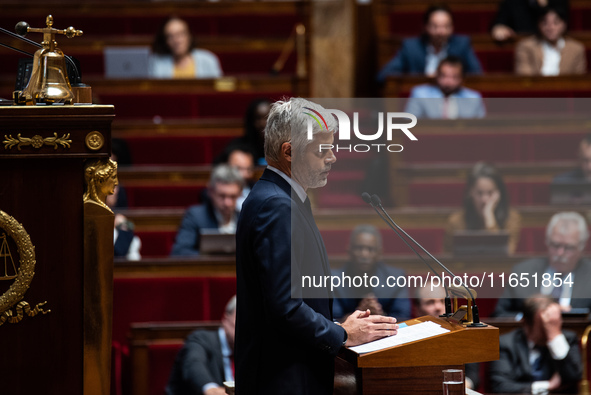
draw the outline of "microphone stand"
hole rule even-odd
[[[431,271],[435,276],[440,277],[439,275],[429,262],[425,260],[423,256],[417,252],[415,248],[411,245],[408,242],[399,232],[396,228],[391,225],[390,223],[378,209],[370,196],[366,191],[362,195],[363,200],[371,206],[385,223],[389,226],[406,245],[408,247],[414,252]],[[449,290],[447,286],[443,283],[446,292],[445,303],[445,313],[439,316],[442,317],[449,317],[452,315],[451,300],[449,296]]]
[[[381,214],[380,216],[393,230],[393,226],[401,232],[433,260],[444,270],[453,277],[457,277],[451,271],[430,253],[419,243],[398,225],[389,215],[384,208],[379,197],[375,194],[370,197],[370,203],[375,210],[379,213],[376,207],[377,205],[383,213],[388,219],[387,221]],[[468,327],[484,327],[487,325],[480,322],[478,308],[475,302],[475,299],[470,289],[466,285],[462,283],[463,288],[466,290],[472,302],[472,322]],[[394,232],[408,245],[402,236],[396,231]],[[370,194],[364,193],[362,196],[367,203],[366,197]],[[449,295],[446,299],[446,314],[447,312],[447,306],[448,302],[447,299]],[[431,270],[433,270],[430,265],[428,265]],[[417,255],[419,254],[413,249]],[[446,286],[446,291],[448,291]]]

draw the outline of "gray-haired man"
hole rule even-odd
[[[208,187],[209,199],[205,204],[192,206],[187,209],[176,237],[172,250],[171,255],[175,256],[190,256],[199,254],[200,233],[201,229],[217,229],[222,233],[235,233],[238,214],[236,207],[237,199],[241,196],[244,180],[237,169],[224,164],[213,168]]]
[[[591,289],[589,285],[591,278],[591,262],[581,257],[590,234],[585,219],[579,214],[575,212],[561,212],[554,215],[549,222],[546,232],[547,257],[530,259],[516,265],[511,273],[519,280],[517,286],[511,286],[507,283],[504,291],[497,304],[494,316],[517,316],[522,310],[523,300],[535,294],[540,293],[551,296],[556,299],[563,311],[568,311],[574,308],[591,308]]]

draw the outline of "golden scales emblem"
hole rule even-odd
[[[0,240],[2,240],[2,243],[0,247],[0,263],[3,257],[4,263],[4,272],[2,276],[0,276],[0,280],[10,280],[16,278],[17,272],[15,264],[10,251],[5,232],[0,236]],[[12,270],[9,275],[9,265]]]
[[[39,303],[33,308],[27,302],[23,300],[25,294],[29,287],[34,275],[35,262],[35,248],[32,243],[28,234],[22,225],[11,216],[0,210],[0,228],[3,232],[0,238],[1,243],[0,248],[0,264],[4,264],[0,269],[0,281],[5,281],[12,280],[13,282],[5,293],[0,296],[0,326],[7,322],[10,323],[18,323],[24,318],[25,314],[31,317],[35,316],[40,313],[47,314],[50,310],[45,311],[41,308],[47,302]],[[17,268],[10,249],[8,242],[9,237],[13,240],[17,247],[19,259],[19,264]],[[14,306],[15,313],[11,310]]]

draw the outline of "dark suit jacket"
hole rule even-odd
[[[531,393],[531,385],[533,381],[531,373],[531,366],[529,360],[529,352],[525,331],[521,328],[500,337],[500,360],[490,362],[490,371],[491,391],[499,393]],[[555,372],[559,372],[562,381],[561,392],[576,390],[577,386],[577,381],[581,379],[582,370],[580,353],[577,336],[572,331],[562,330],[570,346],[570,350],[565,358],[559,361],[553,360],[548,349],[542,350],[542,365],[548,372],[551,377]]]
[[[317,299],[302,299],[301,274],[320,276],[329,275],[330,271],[325,248],[313,218],[297,195],[293,195],[289,183],[268,168],[256,184],[243,205],[237,228],[237,309],[235,352],[236,374],[236,395],[291,394],[295,395],[318,394],[332,395],[334,376],[334,358],[346,337],[344,329],[332,322],[332,302],[329,291],[323,288],[314,295]]]
[[[530,281],[529,287],[513,287],[507,286],[508,277],[506,275],[505,284],[505,289],[498,301],[493,316],[514,316],[521,312],[524,300],[531,296],[540,292],[542,276],[549,264],[547,256],[544,258],[533,258],[517,264],[513,269],[512,273],[528,273]],[[591,308],[591,291],[588,286],[591,280],[591,262],[586,259],[581,259],[573,272],[574,276],[574,280],[571,304],[573,308]],[[538,287],[535,287],[531,274],[538,273]]]
[[[215,216],[213,205],[209,201],[202,205],[196,205],[189,207],[186,211],[179,229],[171,252],[171,256],[184,256],[199,255],[200,233],[201,229],[217,229],[219,225]]]
[[[225,379],[221,346],[217,330],[196,330],[188,336],[183,347],[178,353],[173,366],[166,390],[166,395],[197,395],[202,394],[202,388],[204,385],[212,382],[222,386]]]
[[[541,9],[537,1],[525,0],[504,0],[499,6],[498,12],[491,25],[492,28],[494,25],[501,24],[510,27],[517,33],[521,34],[534,33],[537,31],[537,23],[538,15]],[[569,0],[549,0],[547,5],[555,9],[561,8],[568,17],[569,13]]]
[[[396,55],[381,70],[377,78],[378,82],[384,82],[387,77],[392,75],[407,74],[424,74],[426,62],[427,48],[427,41],[422,37],[415,37],[404,40],[400,49]],[[462,35],[453,35],[449,38],[447,54],[456,56],[462,59],[464,72],[468,74],[475,73],[482,73],[481,65],[472,48],[470,38]]]
[[[335,318],[341,318],[353,312],[357,307],[362,298],[369,293],[373,293],[377,298],[383,309],[385,315],[396,317],[398,321],[402,321],[411,318],[411,309],[408,291],[409,288],[389,287],[385,284],[389,276],[397,277],[406,275],[404,271],[398,268],[388,266],[381,262],[377,262],[373,273],[367,274],[380,278],[380,285],[384,283],[385,287],[363,289],[352,287],[339,287],[334,290],[335,296],[333,308],[333,314]],[[348,262],[343,269],[334,270],[333,275],[340,277],[344,274],[352,277],[356,275],[351,262]]]

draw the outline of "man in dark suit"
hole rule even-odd
[[[591,309],[591,292],[589,285],[591,278],[591,262],[581,257],[589,236],[586,220],[579,214],[575,212],[562,212],[554,215],[547,226],[546,235],[546,243],[548,250],[548,257],[530,259],[518,264],[513,268],[512,275],[518,278],[518,286],[509,286],[509,276],[505,280],[505,289],[498,301],[493,316],[517,316],[522,310],[523,300],[535,294],[540,293],[552,296],[557,299],[563,311],[568,311],[572,308],[586,308]],[[526,285],[522,277],[529,281]]]
[[[588,134],[583,138],[579,144],[579,152],[578,154],[579,166],[572,170],[558,175],[553,179],[552,183],[564,183],[591,182],[591,134]]]
[[[491,388],[493,392],[502,393],[528,393],[539,394],[554,391],[564,393],[577,393],[577,383],[581,378],[582,370],[581,357],[576,334],[562,329],[561,307],[548,296],[538,295],[526,300],[523,307],[524,323],[523,327],[500,337],[500,356],[499,360],[491,362],[490,369]]]
[[[221,233],[235,233],[238,214],[236,207],[237,201],[241,195],[244,184],[244,180],[237,169],[225,164],[217,166],[213,169],[208,186],[209,199],[203,204],[191,206],[186,211],[171,252],[171,256],[190,256],[199,254],[200,236],[201,229],[216,229]]]
[[[183,347],[177,355],[166,390],[166,395],[226,395],[223,385],[223,381],[234,381],[233,353],[236,313],[236,299],[234,295],[227,304],[221,321],[222,325],[218,330],[208,330],[202,329],[192,332],[187,338]]]
[[[334,289],[335,297],[333,307],[333,314],[335,318],[342,319],[357,310],[369,310],[374,314],[386,315],[397,318],[398,320],[411,318],[408,288],[404,287],[365,287],[342,286]],[[353,229],[350,237],[349,248],[349,261],[340,269],[332,271],[334,275],[340,278],[344,275],[351,277],[368,275],[380,279],[380,284],[386,284],[386,279],[405,276],[405,272],[401,269],[387,265],[380,261],[382,250],[382,238],[378,229],[370,225],[359,225]]]
[[[394,318],[372,315],[367,311],[356,311],[341,325],[332,321],[332,296],[329,287],[307,288],[303,284],[305,275],[317,278],[331,275],[326,250],[312,214],[306,192],[310,188],[325,186],[331,166],[336,160],[331,149],[320,149],[321,144],[332,144],[337,121],[320,106],[303,99],[293,98],[288,101],[278,101],[272,106],[265,130],[265,157],[269,165],[245,201],[240,216],[237,231],[237,290],[236,353],[236,395],[264,395],[268,394],[297,395],[332,395],[334,379],[334,357],[343,345],[351,346],[395,334],[398,327]],[[323,127],[316,123],[308,124],[308,113],[324,114]],[[307,124],[312,130],[312,141],[307,140]]]
[[[405,39],[399,51],[380,71],[377,78],[378,82],[383,83],[388,76],[404,74],[424,74],[428,76],[434,76],[439,62],[448,56],[455,56],[461,59],[464,72],[468,74],[480,74],[482,70],[480,63],[472,48],[469,37],[453,34],[453,21],[451,12],[446,6],[431,6],[424,15],[424,33],[419,37]]]

